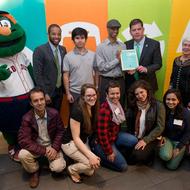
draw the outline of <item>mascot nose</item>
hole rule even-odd
[[[8,27],[0,27],[0,35],[7,36],[11,34],[11,29]]]

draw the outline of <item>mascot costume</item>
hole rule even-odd
[[[10,158],[16,161],[19,161],[18,158],[19,147],[17,143],[17,133],[20,127],[22,117],[30,108],[28,93],[34,86],[32,74],[32,66],[26,55],[21,52],[25,48],[26,37],[25,33],[23,29],[9,13],[4,11],[0,11],[0,130],[2,133],[8,144],[8,151]]]

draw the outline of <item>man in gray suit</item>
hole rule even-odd
[[[56,24],[51,24],[48,28],[48,32],[49,42],[38,47],[34,50],[33,57],[34,76],[35,80],[37,86],[41,87],[45,92],[45,97],[47,105],[53,107],[59,111],[61,106],[63,94],[62,73],[63,63],[63,59],[66,53],[66,48],[60,45],[59,44],[59,43],[61,39],[61,28]]]
[[[136,49],[138,58],[139,60],[139,66],[136,70],[128,71],[126,72],[125,77],[126,91],[134,81],[140,79],[147,80],[145,81],[149,82],[154,92],[158,89],[158,86],[155,72],[161,68],[162,64],[162,60],[160,48],[160,44],[159,42],[149,38],[144,35],[144,31],[143,22],[139,19],[134,19],[129,23],[130,29],[130,33],[133,38],[133,39],[126,42],[125,42],[127,50],[128,49]]]

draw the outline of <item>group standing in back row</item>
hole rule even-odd
[[[160,69],[162,65],[160,46],[159,42],[149,38],[144,35],[144,31],[143,22],[139,19],[135,19],[130,22],[130,33],[133,39],[122,44],[117,38],[121,25],[118,20],[112,19],[107,22],[108,38],[97,47],[96,54],[85,47],[88,36],[88,32],[85,29],[78,27],[72,30],[71,36],[75,46],[74,49],[66,54],[66,49],[59,45],[61,38],[61,28],[56,24],[50,25],[48,29],[49,42],[36,48],[33,55],[34,76],[37,88],[30,92],[30,102],[33,109],[24,116],[19,133],[19,143],[22,149],[18,155],[24,168],[31,174],[30,183],[30,187],[36,187],[39,182],[39,166],[37,160],[40,156],[44,156],[48,159],[50,168],[52,172],[61,172],[66,166],[61,150],[76,162],[68,167],[68,172],[72,180],[77,183],[81,182],[81,173],[91,176],[100,165],[100,163],[105,166],[118,171],[124,171],[127,167],[127,162],[133,164],[140,162],[146,164],[152,163],[155,151],[160,138],[160,157],[167,162],[167,167],[173,169],[178,166],[183,156],[185,147],[190,138],[189,129],[190,125],[187,119],[189,112],[182,106],[180,96],[174,91],[169,92],[165,95],[164,102],[165,106],[154,98],[154,94],[158,88],[156,76],[156,71]],[[187,39],[183,41],[183,55],[175,60],[171,80],[171,87],[178,88],[187,95],[185,105],[186,107],[189,101],[188,97],[189,89],[185,79],[190,75],[188,68],[190,57],[190,41]],[[136,49],[139,62],[138,69],[123,72],[121,68],[120,52],[124,49]],[[61,121],[58,112],[50,108],[46,108],[46,104],[60,111],[61,104],[64,90],[65,90],[68,102],[70,103],[70,115],[68,128],[64,129]],[[121,125],[126,119],[127,132],[121,132]],[[100,108],[98,108],[98,90],[100,97]],[[124,111],[125,105],[125,99],[127,99],[127,112]],[[177,104],[172,106],[169,102],[176,100]],[[122,155],[123,150],[127,155],[127,159]],[[170,155],[165,154],[168,149],[170,150]],[[164,137],[160,137],[163,131]],[[186,89],[182,91],[182,86]],[[166,120],[165,117],[165,108],[166,110]],[[165,129],[165,122],[167,125]],[[181,126],[180,130],[177,129]]]

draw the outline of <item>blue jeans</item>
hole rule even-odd
[[[104,166],[117,171],[123,171],[127,169],[127,163],[124,157],[121,153],[119,149],[120,147],[124,147],[127,151],[130,148],[134,147],[137,143],[138,141],[136,137],[128,133],[124,132],[119,132],[118,136],[116,140],[112,145],[113,152],[115,153],[115,158],[113,162],[109,161],[107,158],[108,155],[105,154],[100,144],[97,144],[95,143],[92,148],[91,146],[93,152],[98,156],[101,158],[101,164]]]

